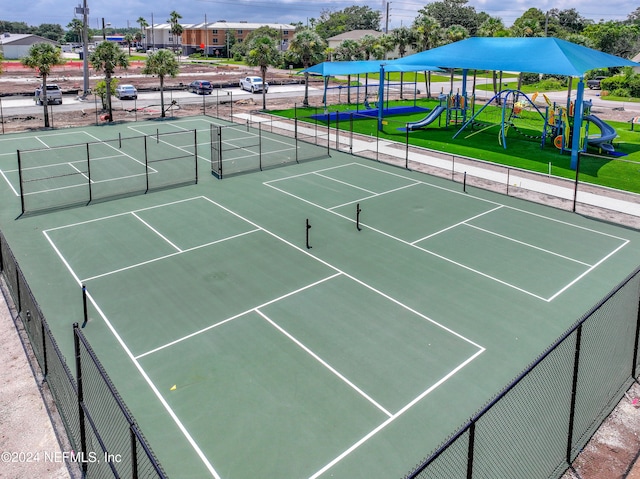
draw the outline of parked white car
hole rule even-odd
[[[52,83],[46,85],[46,95],[48,104],[62,104],[62,92],[60,88],[57,84]],[[42,90],[42,84],[35,90],[34,99],[37,105],[42,105],[44,100],[44,96]]]
[[[265,93],[268,92],[269,84],[265,82],[264,85],[261,77],[245,77],[244,79],[240,80],[239,84],[241,89],[254,93],[260,91],[264,89]]]

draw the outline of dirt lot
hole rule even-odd
[[[46,387],[42,388],[42,378],[36,373],[36,379],[26,359],[25,350],[16,332],[12,314],[6,309],[0,294],[0,335],[3,339],[3,346],[0,352],[0,381],[3,393],[0,397],[0,450],[4,464],[0,467],[0,476],[15,478],[68,478],[70,473],[63,463],[47,461],[20,461],[19,453],[40,453],[43,459],[45,452],[55,453],[65,450],[66,445],[60,445],[61,430],[55,432],[51,425],[51,417],[56,418],[55,409],[46,393]],[[580,455],[563,479],[640,479],[640,385],[635,383]],[[235,86],[242,75],[257,73],[253,69],[229,67],[210,68],[197,65],[184,65],[180,76],[174,79],[167,79],[166,85],[169,89],[188,84],[198,73],[216,84]],[[31,95],[35,86],[39,81],[31,70],[9,69],[0,78],[0,95],[20,94]],[[51,77],[65,92],[80,90],[82,70],[76,65],[63,70],[57,70]],[[92,124],[95,120],[95,114],[86,110],[56,115],[56,127]],[[4,115],[5,132],[42,128],[42,118],[8,117]],[[594,112],[606,120],[628,121],[630,113],[611,109]],[[268,78],[271,83],[300,81],[286,72],[271,72]],[[137,88],[157,88],[158,80],[152,77],[134,77]],[[199,105],[179,109],[177,115],[193,114],[199,112]],[[293,100],[269,100],[269,107],[290,106]],[[237,110],[256,110],[256,105],[250,101],[237,106]],[[132,65],[127,76],[139,74],[140,65]],[[15,456],[15,461],[3,460]],[[115,115],[127,115],[124,111]]]

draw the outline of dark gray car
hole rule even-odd
[[[211,94],[213,89],[212,85],[209,81],[203,80],[196,80],[191,82],[188,87],[188,91],[193,93],[200,94]]]

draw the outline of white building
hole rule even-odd
[[[26,57],[31,46],[38,43],[49,43],[58,46],[58,42],[37,35],[29,34],[13,34],[5,33],[0,36],[0,50],[5,60],[6,59],[20,59]]]

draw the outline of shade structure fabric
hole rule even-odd
[[[541,38],[496,38],[474,37],[392,61],[394,65],[434,65],[444,68],[451,68],[506,71],[540,73],[582,77],[586,71],[599,68],[626,66],[638,67],[640,64],[622,58],[556,38],[549,37]]]
[[[377,60],[363,60],[361,61],[352,61],[324,62],[301,71],[300,73],[309,73],[323,76],[350,75],[372,73],[379,73],[382,67],[385,72],[401,72],[424,71],[442,71],[437,67],[431,66],[408,64],[397,64],[391,61]]]

